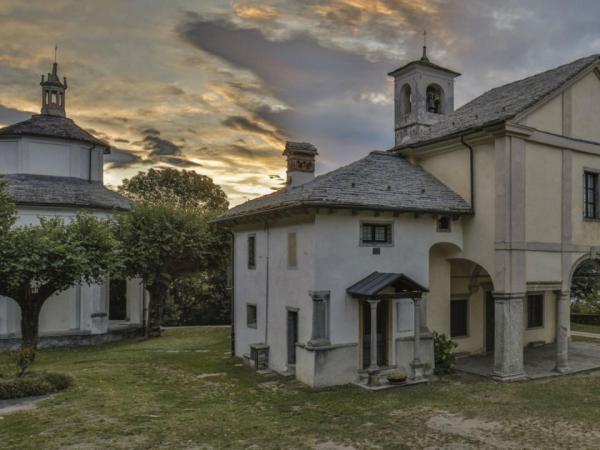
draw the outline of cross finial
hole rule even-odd
[[[427,32],[425,29],[423,32],[423,54],[421,60],[424,61],[428,61],[428,58],[426,53],[427,49]]]
[[[59,45],[55,44],[54,59],[55,64],[57,61],[57,54],[58,46]]]

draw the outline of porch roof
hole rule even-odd
[[[400,298],[420,298],[424,292],[428,292],[428,289],[424,287],[409,277],[401,273],[386,273],[374,272],[351,286],[347,288],[347,292],[354,297],[361,298],[395,299]],[[380,293],[384,290],[392,286],[396,291],[393,293]]]

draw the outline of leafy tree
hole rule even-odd
[[[159,336],[163,308],[169,288],[175,279],[204,270],[214,264],[219,253],[218,242],[208,223],[215,215],[192,209],[188,209],[165,204],[157,204],[151,205],[142,203],[136,206],[130,211],[116,217],[115,235],[120,242],[123,268],[123,275],[141,278],[150,294],[148,325],[146,332],[149,337]]]
[[[15,205],[11,198],[5,190],[5,184],[4,180],[0,176],[0,236],[4,235],[13,224],[14,224],[16,217],[15,215],[16,211]]]
[[[140,172],[130,179],[125,179],[119,188],[119,192],[135,202],[141,202],[153,204],[169,204],[173,206],[185,208],[193,208],[205,212],[222,212],[228,209],[228,202],[227,197],[220,186],[216,185],[211,178],[193,171],[179,170],[171,168],[151,169],[147,172]]]
[[[98,283],[114,264],[115,241],[112,237],[110,228],[106,222],[90,215],[79,214],[66,224],[62,218],[41,218],[39,225],[13,227],[3,232],[0,238],[0,294],[12,298],[21,308],[21,317],[22,349],[34,353],[38,343],[39,314],[44,303],[53,295],[62,292],[79,282]]]

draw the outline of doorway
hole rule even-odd
[[[495,305],[493,296],[491,291],[487,291],[485,295],[486,295],[485,312],[485,348],[486,352],[494,352],[495,336]]]
[[[387,302],[380,301],[377,307],[377,366],[384,367],[388,365],[387,351],[388,349],[388,308],[389,306]],[[371,351],[370,353],[371,331],[371,309],[370,304],[366,301],[362,301],[362,339],[363,369],[367,369],[370,365]]]
[[[296,364],[296,345],[298,341],[298,311],[288,310],[287,313],[287,362],[288,366]]]

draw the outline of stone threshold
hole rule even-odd
[[[379,385],[369,385],[365,383],[361,382],[357,382],[351,383],[354,385],[366,390],[371,391],[378,391],[397,388],[407,387],[422,384],[430,384],[431,380],[426,378],[419,380],[408,380],[403,383],[394,384],[390,383],[383,383]]]

